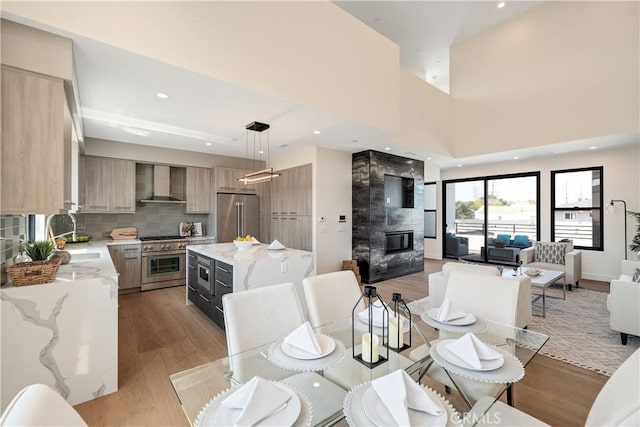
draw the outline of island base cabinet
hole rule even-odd
[[[211,292],[198,284],[198,259],[206,259],[203,256],[189,250],[187,256],[189,269],[187,281],[187,298],[201,311],[223,330],[225,329],[222,296],[225,294],[233,291],[233,266],[229,264],[216,260],[210,260],[213,267],[210,272],[212,283]]]

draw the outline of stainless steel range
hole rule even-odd
[[[142,242],[142,267],[141,290],[149,290],[186,284],[186,248],[188,241],[181,236],[144,236],[139,238]]]

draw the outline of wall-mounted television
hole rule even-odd
[[[414,179],[385,174],[384,179],[385,206],[389,208],[414,208]]]

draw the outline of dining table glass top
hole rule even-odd
[[[313,413],[311,425],[328,425],[343,419],[343,402],[348,392],[359,385],[402,369],[416,379],[422,369],[433,361],[429,351],[433,342],[442,338],[440,330],[428,325],[423,319],[430,306],[427,298],[406,303],[411,311],[410,333],[404,333],[404,343],[411,341],[411,346],[399,352],[388,350],[388,360],[371,369],[353,358],[353,354],[361,352],[361,337],[367,328],[350,317],[316,327],[315,332],[332,338],[337,344],[335,349],[324,358],[309,360],[290,360],[280,354],[282,340],[270,343],[171,375],[169,379],[190,423],[194,426],[200,412],[212,399],[230,388],[247,382],[256,376],[269,380],[280,381],[298,390],[308,399]],[[548,336],[537,332],[484,320],[487,329],[474,334],[483,342],[514,355],[525,367],[548,340]],[[509,384],[505,383],[498,387],[493,397],[498,398]],[[458,333],[447,330],[446,339],[464,335],[463,329]],[[468,407],[454,404],[456,410],[462,413],[468,411]],[[380,347],[380,354],[387,358],[386,347]],[[352,333],[352,323],[356,325]]]

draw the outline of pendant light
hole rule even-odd
[[[265,165],[269,166],[269,131],[270,125],[265,123],[254,121],[246,126],[245,167],[245,175],[237,180],[246,185],[271,181],[273,178],[281,175],[278,173],[274,173],[272,168],[267,168],[257,171],[255,165],[263,160],[263,156],[266,147]],[[249,171],[249,154],[250,134],[253,138],[253,168],[254,172]],[[263,147],[262,135],[264,131],[267,131],[266,136],[266,143]]]

